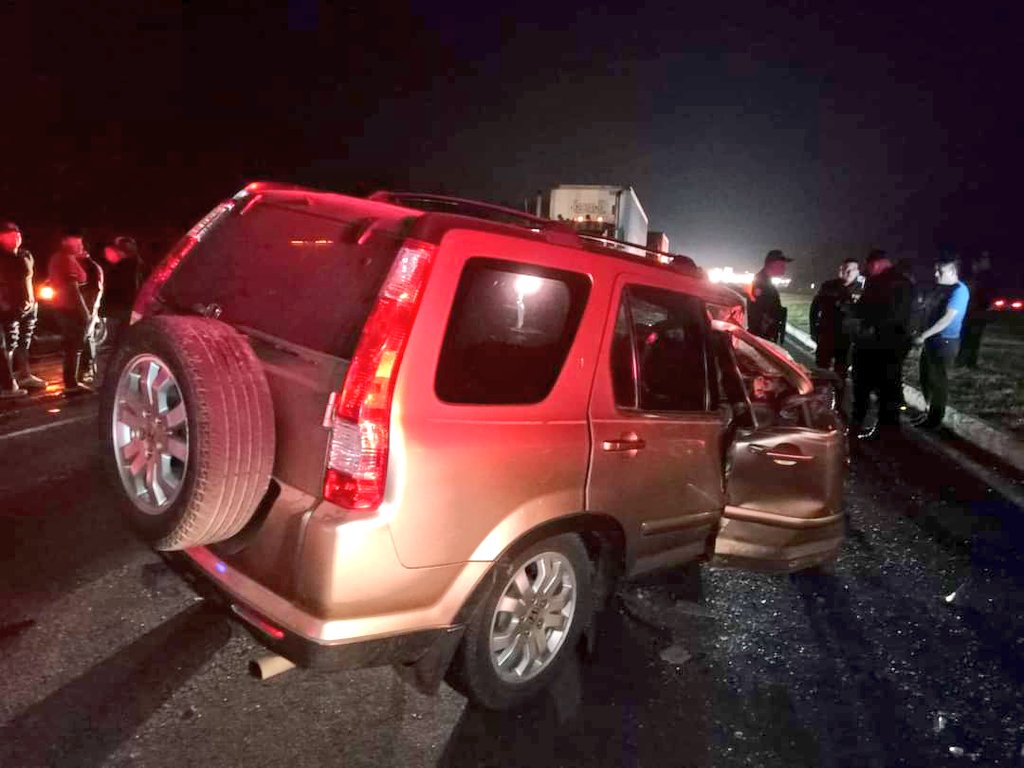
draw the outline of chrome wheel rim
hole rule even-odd
[[[493,613],[489,640],[492,665],[501,681],[517,684],[529,681],[549,666],[563,645],[571,627],[577,599],[577,584],[574,570],[569,560],[559,553],[547,552],[536,556],[520,567],[506,585]]]
[[[176,501],[184,482],[188,465],[189,441],[187,411],[180,386],[167,364],[155,356],[146,354],[134,357],[124,368],[117,383],[112,420],[114,450],[116,462],[124,489],[136,508],[147,514],[159,514]]]

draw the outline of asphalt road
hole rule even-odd
[[[293,671],[262,684],[247,677],[246,662],[259,651],[247,634],[209,609],[128,534],[110,510],[111,491],[98,480],[93,404],[88,401],[0,422],[0,494],[0,766],[503,766],[863,766],[1024,765],[1024,635],[1020,630],[1024,591],[1017,547],[1024,543],[1023,511],[914,438],[870,447],[854,459],[849,486],[850,535],[834,576],[771,576],[693,567],[625,588],[601,620],[596,655],[573,666],[551,695],[520,714],[493,715],[472,710],[449,688],[430,698],[405,687],[389,669],[328,674]]]

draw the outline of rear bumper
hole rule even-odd
[[[221,606],[241,622],[259,643],[301,667],[322,670],[339,670],[391,665],[412,665],[425,658],[448,655],[461,638],[464,629],[463,625],[448,625],[382,636],[360,638],[337,642],[324,642],[307,636],[281,623],[232,592],[221,580],[216,557],[202,547],[185,552],[161,553],[168,565],[190,584],[199,595]],[[214,572],[207,571],[208,559],[213,564]]]

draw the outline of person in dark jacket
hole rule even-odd
[[[852,316],[853,305],[859,299],[861,291],[859,261],[849,258],[841,263],[838,277],[824,282],[812,301],[809,313],[811,335],[816,343],[816,365],[823,369],[832,369],[845,382],[848,370],[854,320]]]
[[[101,312],[106,324],[106,341],[98,353],[98,367],[102,376],[113,351],[117,347],[124,330],[128,325],[135,298],[142,281],[142,273],[138,247],[134,238],[119,236],[103,245],[100,251],[101,256],[99,260],[104,279]]]
[[[12,358],[16,357],[23,343],[26,351],[30,340],[21,341],[22,326],[34,328],[35,304],[32,286],[33,258],[29,252],[21,248],[22,234],[19,227],[12,222],[1,222],[0,227],[0,398],[6,399],[24,396],[29,393],[17,383],[12,366]]]
[[[773,342],[778,342],[782,337],[785,325],[785,313],[778,290],[772,282],[772,278],[785,276],[786,264],[793,260],[785,256],[781,250],[774,249],[768,252],[764,261],[764,267],[755,276],[750,288],[748,307],[748,327],[751,333]]]
[[[983,252],[980,256],[972,260],[970,274],[966,281],[970,296],[970,302],[963,323],[960,347],[956,362],[958,366],[976,369],[983,335],[991,316],[990,307],[994,297],[994,287],[992,283],[991,259],[988,252]]]
[[[895,269],[886,252],[876,249],[869,254],[866,264],[868,275],[863,294],[854,311],[860,326],[854,341],[853,358],[854,399],[851,421],[852,432],[862,439],[871,439],[898,428],[901,401],[901,368],[905,353],[911,342],[910,321],[913,297],[913,284],[902,271]],[[873,391],[878,397],[878,423],[870,430],[863,430]]]

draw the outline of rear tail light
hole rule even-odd
[[[1017,310],[1024,308],[1024,301],[1016,300],[1018,301],[1013,301],[1010,305],[1012,309]]]
[[[235,201],[228,201],[219,205],[198,222],[172,250],[154,269],[139,290],[131,314],[131,323],[136,322],[151,312],[157,302],[158,292],[177,268],[185,257],[215,225],[221,221],[235,206]]]
[[[328,468],[325,480],[324,495],[327,500],[350,510],[375,511],[383,500],[388,459],[391,404],[400,363],[417,313],[436,249],[432,244],[409,240],[403,244],[379,293],[376,305],[368,318],[342,388],[335,401]]]
[[[1008,302],[1004,299],[998,299],[993,302],[993,307],[997,309],[1001,309],[1005,307]]]

